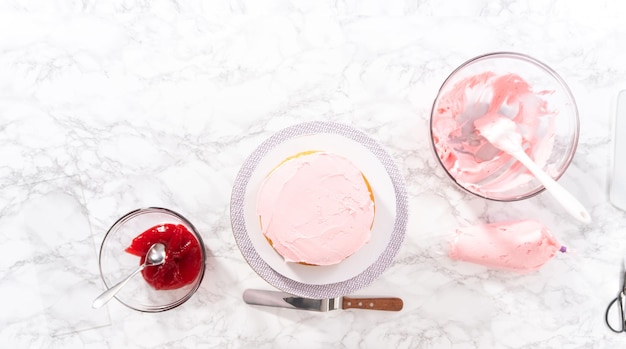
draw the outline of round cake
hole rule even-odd
[[[336,154],[316,151],[309,151],[300,153],[286,159],[270,172],[260,187],[257,203],[257,213],[259,217],[262,233],[275,250],[287,261],[309,265],[331,265],[336,264],[353,254],[369,241],[374,218],[375,206],[373,193],[367,180],[360,170],[349,160]]]

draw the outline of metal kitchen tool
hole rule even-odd
[[[147,267],[161,265],[165,263],[166,256],[165,245],[161,243],[156,243],[149,248],[144,263],[139,266],[135,271],[119,282],[99,295],[92,303],[92,307],[96,309],[101,307],[114,297],[128,282],[133,277]]]
[[[373,310],[400,311],[403,307],[403,303],[402,299],[394,297],[355,298],[347,296],[327,299],[313,299],[298,297],[283,292],[251,289],[247,289],[243,294],[243,299],[247,304],[315,311],[325,312],[340,309],[360,309]]]
[[[626,270],[624,264],[622,264],[621,276],[622,278],[622,288],[619,293],[617,297],[611,301],[607,308],[605,315],[605,320],[607,325],[612,331],[617,333],[626,332],[626,326],[625,311],[624,307],[626,304]]]
[[[614,121],[613,167],[611,177],[609,192],[610,201],[617,207],[626,211],[626,90],[622,90],[618,95]]]

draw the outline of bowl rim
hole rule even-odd
[[[460,184],[450,173],[445,167],[441,161],[437,152],[433,137],[433,116],[438,101],[444,88],[453,77],[460,71],[471,64],[484,60],[495,58],[509,58],[524,61],[536,65],[555,79],[557,83],[561,86],[571,102],[574,112],[573,118],[575,122],[575,132],[573,136],[573,143],[572,148],[565,160],[563,170],[553,179],[556,181],[566,172],[570,165],[577,150],[579,140],[580,128],[580,122],[578,108],[576,101],[569,87],[563,78],[553,69],[546,64],[526,54],[512,51],[495,51],[476,56],[467,60],[454,69],[446,78],[438,89],[432,104],[429,120],[429,136],[431,149],[435,158],[448,177],[456,184],[456,186],[469,193],[488,200],[499,202],[508,202],[521,201],[536,196],[544,191],[545,187],[541,184],[537,189],[532,192],[512,198],[506,199],[501,199],[487,196],[473,191]]]
[[[181,305],[191,298],[195,294],[202,282],[205,274],[206,264],[206,254],[204,242],[200,234],[194,225],[189,220],[179,213],[173,210],[167,208],[153,206],[143,207],[130,211],[123,215],[114,222],[107,231],[100,245],[98,261],[100,276],[106,288],[110,288],[105,279],[102,267],[102,259],[105,243],[110,234],[114,233],[115,229],[131,219],[145,213],[164,213],[175,217],[179,219],[191,229],[191,232],[198,241],[200,246],[202,263],[199,273],[191,289],[182,297],[174,302],[161,306],[149,306],[144,308],[131,305],[116,296],[115,297],[119,302],[127,307],[141,312],[154,313],[166,311],[177,307]]]

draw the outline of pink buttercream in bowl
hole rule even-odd
[[[469,60],[454,71],[443,84],[433,104],[430,129],[433,148],[439,161],[452,180],[462,188],[481,197],[502,201],[509,201],[525,199],[542,191],[544,187],[523,166],[509,155],[496,148],[477,132],[473,122],[489,114],[496,113],[509,118],[515,122],[522,137],[523,146],[529,157],[554,179],[558,179],[569,166],[577,146],[579,129],[578,114],[575,102],[565,82],[550,68],[534,59],[524,55],[513,53],[492,53]]]

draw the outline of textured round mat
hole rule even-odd
[[[408,213],[407,195],[404,181],[391,157],[376,141],[366,134],[347,125],[339,123],[318,121],[303,123],[289,127],[278,132],[262,143],[244,162],[236,178],[233,188],[231,200],[231,222],[234,236],[240,250],[246,260],[255,272],[271,285],[283,291],[297,296],[309,298],[332,298],[350,294],[370,284],[383,273],[392,262],[400,247],[405,235]],[[377,260],[361,273],[345,281],[320,285],[300,282],[286,277],[272,269],[255,249],[249,235],[244,216],[244,204],[247,187],[250,179],[261,159],[276,146],[291,138],[314,134],[333,134],[342,136],[357,142],[369,150],[380,162],[384,166],[395,191],[396,216],[391,237],[386,247]]]

